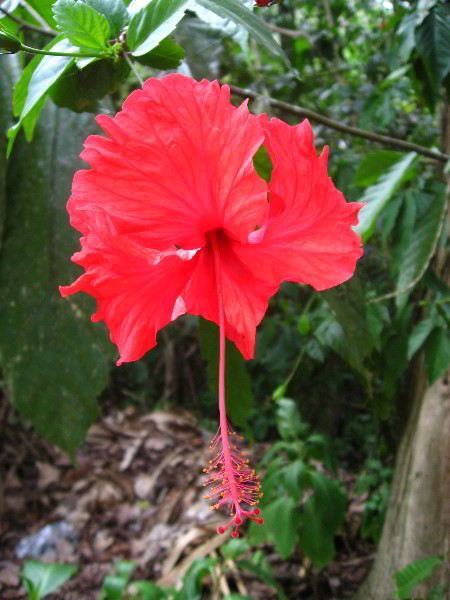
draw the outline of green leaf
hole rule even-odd
[[[198,4],[224,18],[227,18],[243,26],[253,37],[257,41],[265,47],[274,57],[282,59],[285,63],[289,64],[287,59],[282,49],[275,40],[272,34],[258,17],[238,0],[196,0]]]
[[[309,471],[303,460],[295,460],[282,469],[283,481],[283,485],[290,497],[292,497],[295,502],[299,502],[303,495],[306,486],[309,480]]]
[[[405,156],[391,167],[385,174],[381,176],[377,183],[367,188],[363,196],[360,201],[366,203],[359,214],[359,224],[353,228],[355,232],[361,235],[367,233],[374,226],[376,219],[394,193],[407,181],[414,177],[415,171],[415,163],[418,157],[414,151]]]
[[[20,50],[22,45],[20,40],[14,33],[0,23],[0,54],[15,54]]]
[[[402,252],[403,257],[400,262],[400,272],[396,286],[397,292],[412,284],[424,271],[432,257],[433,250],[440,232],[446,206],[446,191],[443,185],[434,185],[434,198],[430,207],[423,218],[419,219],[413,231],[412,239]],[[408,297],[408,293],[398,294],[396,298],[397,306],[401,308],[406,302]]]
[[[245,28],[228,18],[224,18],[194,2],[191,9],[195,12],[200,20],[207,24],[209,28],[217,30],[223,34],[231,37],[238,43],[245,54],[248,54],[248,32]],[[241,0],[239,1],[251,11],[253,8],[253,0]]]
[[[409,337],[408,342],[408,362],[414,355],[423,345],[436,324],[434,319],[428,318],[420,321],[414,328]]]
[[[243,554],[249,551],[249,544],[247,540],[242,538],[238,538],[236,539],[232,538],[221,547],[221,553],[224,558],[234,560]]]
[[[191,0],[152,0],[149,4],[134,15],[129,25],[128,32],[128,44],[133,56],[141,56],[146,54],[155,47],[174,30],[179,21],[182,19],[186,10],[189,6]]]
[[[296,403],[292,400],[288,398],[281,398],[277,400],[277,410],[276,414],[277,420],[277,428],[280,435],[285,441],[291,439],[296,440],[306,434],[308,428],[307,424],[303,422]]]
[[[16,137],[22,125],[28,128],[28,138],[31,142],[32,133],[47,94],[50,88],[54,83],[74,62],[74,57],[58,56],[41,56],[34,57],[23,73],[15,88],[13,97],[14,115],[20,114],[19,122],[8,131],[9,140],[7,153],[9,157]],[[73,52],[77,49],[63,36],[59,36],[44,48],[57,52]]]
[[[253,157],[253,166],[259,176],[267,182],[269,183],[271,179],[273,167],[272,163],[267,150],[262,143]]]
[[[264,528],[266,528],[270,535],[277,551],[283,559],[288,558],[292,553],[298,538],[296,523],[297,522],[296,515],[296,504],[293,498],[285,496],[279,498],[265,507],[263,512],[264,520]]]
[[[175,69],[180,65],[181,61],[184,57],[184,49],[179,45],[169,36],[165,38],[154,48],[148,53],[138,57],[134,57],[135,60],[140,63],[153,68],[162,70]]]
[[[183,578],[186,598],[186,600],[201,600],[202,596],[202,582],[205,576],[209,575],[211,571],[217,564],[217,559],[213,558],[198,558],[192,562],[192,564]]]
[[[81,70],[74,64],[64,73],[64,77],[60,77],[49,90],[50,97],[57,106],[69,108],[76,112],[88,111],[93,112],[98,112],[98,101],[107,95],[117,91],[130,72],[130,65],[122,58],[115,61],[107,59],[96,60]]]
[[[349,354],[353,359],[354,364],[362,366],[364,358],[370,354],[374,346],[374,342],[371,331],[368,324],[366,312],[366,304],[361,284],[358,278],[355,276],[348,281],[341,285],[322,292],[321,295],[327,302],[333,311],[337,320],[343,329],[347,340]]]
[[[59,588],[78,571],[78,566],[74,565],[58,564],[48,564],[33,560],[25,561],[22,575],[33,584],[34,588],[39,590],[39,597],[43,598]]]
[[[5,132],[10,124],[12,111],[11,92],[13,88],[14,81],[18,73],[19,67],[18,57],[14,56],[4,57],[0,62],[0,131]],[[2,245],[3,232],[6,209],[6,184],[7,162],[4,158],[6,153],[7,141],[5,136],[1,134],[0,139],[0,250]]]
[[[353,185],[366,187],[376,182],[390,167],[401,159],[403,155],[400,152],[379,150],[366,155],[360,163],[353,177]]]
[[[137,600],[162,600],[170,597],[171,599],[175,597],[169,589],[164,589],[151,582],[145,581],[137,581],[132,584],[133,588],[137,593]]]
[[[429,79],[435,92],[438,93],[440,87],[450,70],[450,11],[449,6],[443,3],[439,3],[433,8],[420,26],[416,28],[415,34],[417,50],[421,57],[425,65]]]
[[[103,584],[103,589],[106,593],[106,597],[109,600],[121,600],[126,589],[128,580],[127,577],[125,577],[114,575],[110,575],[105,577]]]
[[[429,382],[431,384],[435,381],[448,369],[450,362],[450,340],[448,330],[441,328],[436,328],[429,336],[425,344],[425,356]]]
[[[428,558],[421,559],[409,564],[403,569],[395,573],[394,577],[395,581],[397,596],[399,600],[407,600],[411,595],[418,584],[430,577],[436,568],[441,565],[443,561],[441,557],[426,557]]]
[[[110,27],[108,21],[104,15],[99,13],[90,6],[82,2],[78,2],[75,0],[58,0],[53,6],[54,17],[58,28],[62,31],[72,44],[89,53],[94,53],[91,51],[99,51],[100,56],[104,50],[108,50],[108,41],[110,34]]]
[[[233,343],[226,339],[225,364],[225,396],[228,415],[233,423],[242,427],[246,425],[253,399],[251,385],[251,381],[246,368],[246,361]],[[207,362],[208,375],[211,387],[216,391],[218,382],[219,350],[219,329],[215,323],[201,318],[200,323],[200,344],[201,350]]]
[[[86,431],[97,415],[96,397],[103,389],[108,379],[108,341],[105,329],[90,322],[90,315],[94,310],[95,302],[85,294],[79,299],[64,300],[59,296],[58,285],[71,283],[80,273],[80,269],[70,261],[70,256],[79,245],[79,235],[70,227],[65,206],[69,196],[73,174],[83,164],[77,157],[86,135],[97,130],[93,117],[64,111],[49,104],[42,115],[32,144],[25,144],[23,138],[18,141],[8,168],[8,191],[4,244],[0,257],[0,352],[3,372],[10,399],[23,418],[31,421],[38,432],[73,456]]]
[[[54,28],[56,27],[56,23],[53,17],[52,7],[56,0],[27,0],[27,2],[46,22],[50,27]]]
[[[122,0],[85,0],[83,1],[98,13],[104,16],[107,20],[109,24],[111,37],[115,37],[118,36],[128,20],[128,12]]]

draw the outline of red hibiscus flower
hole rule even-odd
[[[232,520],[218,532],[234,524],[236,536],[244,516],[262,522],[258,510],[245,510],[242,505],[254,505],[260,496],[258,479],[228,437],[234,434],[226,420],[224,390],[224,350],[225,336],[234,342],[247,360],[253,357],[256,327],[266,312],[268,300],[285,280],[312,285],[318,291],[340,284],[351,277],[362,251],[359,236],[352,231],[362,204],[347,204],[327,174],[327,148],[317,157],[311,127],[306,120],[294,128],[275,118],[250,115],[245,101],[237,108],[230,103],[228,87],[207,81],[198,82],[180,75],[169,75],[160,79],[149,79],[141,90],[132,92],[115,118],[100,114],[96,120],[108,136],[88,136],[81,156],[93,169],[76,172],[68,208],[72,225],[82,233],[81,250],[71,258],[86,270],[71,286],[60,288],[63,297],[82,290],[95,297],[98,305],[93,321],[104,320],[120,353],[119,363],[136,360],[156,344],[157,331],[184,313],[199,315],[220,325],[220,349],[219,390],[220,430],[212,445],[220,450],[207,470],[214,485],[209,496],[218,498],[214,508],[230,503]],[[258,176],[251,159],[263,142],[274,166],[269,185]]]

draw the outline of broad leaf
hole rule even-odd
[[[166,37],[173,31],[178,23],[183,17],[186,10],[189,7],[191,0],[151,0],[150,3],[133,16],[128,29],[128,44],[133,56],[141,56],[147,53],[154,48]]]
[[[445,186],[436,186],[434,188],[434,198],[424,217],[419,220],[414,229],[410,243],[403,249],[403,258],[400,263],[400,274],[397,281],[397,291],[401,290],[413,283],[420,275],[423,272],[431,258],[431,254],[436,243],[442,224],[446,202]],[[397,306],[402,307],[407,300],[409,294],[406,293],[397,295],[396,300]]]
[[[272,34],[258,17],[238,0],[196,0],[198,4],[224,18],[229,19],[243,26],[253,37],[257,41],[265,47],[273,56],[283,59],[284,62],[288,62],[282,49],[275,40]]]
[[[245,426],[249,415],[252,399],[251,381],[247,372],[245,360],[232,342],[226,339],[225,374],[225,395],[228,414],[232,423],[241,426]],[[200,319],[200,346],[203,354],[207,361],[208,375],[212,389],[216,390],[218,383],[219,351],[219,327],[210,321]]]
[[[110,27],[108,21],[104,15],[99,13],[87,4],[73,0],[58,0],[53,6],[53,14],[58,28],[62,31],[72,44],[89,53],[94,53],[96,50],[101,56],[101,51],[107,50],[108,46],[107,42],[110,35]]]
[[[449,368],[450,362],[450,342],[448,330],[441,328],[436,328],[429,336],[425,344],[425,356],[429,382],[431,384],[435,381]]]
[[[450,71],[450,9],[448,5],[440,3],[433,8],[420,26],[416,28],[415,34],[418,54],[419,53],[425,65],[429,80],[433,87],[435,93],[438,93],[440,86]]]
[[[400,152],[379,150],[370,153],[364,157],[354,175],[352,183],[357,186],[361,186],[365,187],[373,184],[394,164],[398,162],[403,157]]]
[[[122,0],[85,0],[83,1],[97,12],[105,16],[109,24],[111,37],[117,37],[128,20],[128,12]]]
[[[9,195],[7,201],[4,243],[0,257],[0,351],[3,372],[11,401],[24,419],[30,420],[39,433],[73,455],[97,413],[96,397],[103,389],[108,379],[107,336],[103,327],[91,323],[90,316],[94,310],[94,301],[86,295],[68,300],[60,298],[57,285],[71,283],[79,274],[81,269],[70,262],[70,256],[79,246],[79,235],[70,227],[65,206],[69,196],[73,174],[81,165],[78,155],[86,135],[97,130],[93,117],[64,111],[49,104],[42,115],[32,144],[26,144],[22,137],[18,142],[8,168]]]
[[[243,52],[248,54],[248,31],[243,26],[236,23],[230,19],[221,17],[210,10],[204,8],[199,3],[194,1],[192,9],[197,15],[199,19],[213,29],[217,29],[223,34],[231,37],[240,45]],[[253,0],[241,0],[239,1],[251,11],[253,7]]]
[[[167,37],[148,53],[138,57],[134,57],[137,62],[153,68],[162,70],[175,69],[180,65],[181,61],[184,57],[184,49],[174,41],[171,37]]]
[[[408,340],[408,359],[409,361],[422,346],[436,325],[435,319],[429,318],[420,321],[414,328]]]
[[[354,231],[360,235],[366,234],[374,227],[376,219],[394,193],[399,189],[399,187],[414,176],[415,172],[414,168],[417,157],[416,152],[411,152],[395,164],[382,176],[376,184],[366,189],[364,194],[360,201],[366,203],[359,214],[359,224],[353,227]]]
[[[58,589],[77,572],[79,566],[64,564],[52,564],[44,563],[37,561],[36,560],[25,561],[22,573],[23,577],[30,581],[35,589],[39,589],[39,598],[44,598]]]
[[[56,0],[27,0],[27,2],[47,23],[50,27],[55,28],[56,26],[56,22],[53,17],[52,7]]]
[[[397,596],[399,600],[405,600],[410,597],[417,585],[431,576],[435,569],[442,564],[442,558],[438,557],[426,557],[428,558],[421,559],[409,564],[403,569],[395,573],[395,580]]]
[[[74,62],[75,58],[64,56],[40,56],[34,57],[23,73],[14,90],[13,100],[14,114],[20,114],[19,122],[8,130],[9,141],[6,155],[10,155],[16,136],[21,126],[27,127],[27,139],[31,141],[32,133],[47,94],[50,88],[54,83]],[[44,48],[57,52],[73,52],[77,50],[65,37],[59,36]]]
[[[267,150],[262,143],[253,157],[253,166],[260,177],[266,181],[266,182],[270,182],[272,174],[273,166]]]
[[[264,526],[270,534],[276,549],[280,556],[285,559],[291,555],[298,538],[296,518],[297,511],[294,499],[290,497],[282,496],[264,508]]]

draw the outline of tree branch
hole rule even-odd
[[[32,31],[52,37],[56,37],[59,33],[51,29],[44,29],[40,27],[33,25],[22,19],[10,13],[4,9],[0,5],[0,12],[1,12],[10,19],[18,24],[22,27]]]
[[[303,32],[282,27],[280,27],[266,20],[262,20],[265,26],[270,30],[274,32],[288,37],[297,38],[303,37],[308,39],[308,36]]]
[[[362,129],[346,125],[333,120],[309,109],[297,106],[245,89],[230,84],[231,92],[239,96],[253,99],[264,98],[268,104],[275,108],[278,108],[284,111],[297,116],[310,119],[325,126],[350,135],[366,139],[385,145],[393,146],[404,150],[417,152],[417,153],[432,159],[444,162],[450,159],[450,156],[441,152],[432,150],[414,143],[409,142],[396,138],[375,133]]]

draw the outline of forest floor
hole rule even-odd
[[[133,578],[149,580],[165,586],[177,586],[194,558],[220,556],[220,549],[230,535],[217,535],[216,528],[227,516],[211,510],[203,497],[203,466],[207,463],[210,435],[199,428],[191,415],[159,411],[142,415],[132,408],[111,412],[91,427],[74,466],[63,453],[34,434],[16,419],[10,408],[0,416],[0,596],[2,600],[27,598],[19,576],[24,560],[33,550],[24,546],[28,536],[40,531],[45,525],[63,523],[59,527],[63,534],[33,551],[40,561],[79,564],[78,573],[57,593],[50,596],[56,600],[93,600],[97,597],[105,576],[114,572],[114,563],[119,560],[132,560],[138,566]],[[272,573],[288,598],[326,600],[351,598],[369,570],[373,557],[373,546],[359,539],[364,499],[353,495],[354,475],[340,471],[339,478],[346,487],[350,498],[344,527],[336,539],[337,555],[327,568],[318,571],[299,553],[283,561],[268,544],[262,548]],[[235,591],[256,600],[277,598],[277,592],[252,573],[239,570],[228,560],[226,573],[219,579],[221,592],[216,597]],[[262,457],[267,447],[252,448],[254,464]],[[214,598],[207,578],[204,598]]]

